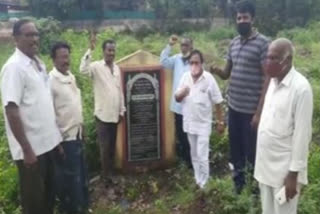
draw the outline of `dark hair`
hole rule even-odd
[[[115,46],[116,42],[114,40],[110,39],[106,40],[105,40],[102,45],[102,50],[104,51],[106,47],[107,44],[114,44]]]
[[[200,58],[201,63],[204,63],[204,58],[202,52],[196,49],[194,50],[192,50],[190,54],[189,59],[190,60],[193,55],[198,55]]]
[[[193,44],[193,40],[189,37],[185,36],[183,36],[182,35],[181,40],[183,39],[188,40],[189,43],[192,44]]]
[[[242,0],[244,1],[239,1],[236,5],[236,12],[239,13],[249,13],[253,19],[255,16],[255,6],[252,2],[247,0]]]
[[[32,21],[28,19],[22,19],[14,23],[13,30],[13,36],[17,36],[21,34],[21,27],[26,24],[31,23],[32,23]]]
[[[51,48],[51,52],[50,55],[52,59],[55,59],[56,55],[56,51],[61,48],[63,48],[68,49],[69,53],[71,52],[71,48],[69,44],[65,42],[61,41],[55,43],[54,44]]]

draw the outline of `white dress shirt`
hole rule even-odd
[[[274,78],[271,79],[266,95],[258,132],[256,161],[254,177],[261,183],[276,188],[280,187],[284,185],[284,180],[290,170],[298,173],[298,182],[302,184],[307,184],[307,169],[309,146],[312,134],[312,123],[313,101],[312,89],[307,79],[293,68],[290,71],[280,83]]]
[[[27,56],[18,49],[16,49],[15,53],[12,55],[3,67],[1,73],[1,81],[2,103],[4,109],[10,102],[14,103],[18,106],[25,134],[36,156],[38,156],[52,150],[55,147],[60,143],[62,139],[56,123],[54,108],[52,100],[48,78],[46,71],[45,65],[37,58],[38,63]],[[3,110],[4,114],[7,134],[11,154],[14,160],[20,160],[24,158],[22,149],[16,138],[14,136],[6,117],[5,110]]]
[[[96,61],[91,63],[91,50],[89,49],[82,58],[80,66],[80,72],[87,74],[92,78],[93,82],[94,91],[95,109],[94,113],[97,118],[104,122],[115,123],[119,122],[119,115],[123,116],[125,111],[124,100],[121,83],[121,76],[119,67],[115,64],[113,64],[113,74],[110,69],[106,64],[104,60]]]
[[[53,100],[56,116],[57,123],[63,138],[63,141],[69,141],[76,140],[77,137],[81,138],[82,127],[83,121],[82,110],[81,97],[81,93],[78,87],[77,87],[75,78],[72,73],[68,71],[66,76],[54,68],[49,74],[50,78],[50,83]]]
[[[194,82],[190,72],[187,72],[183,75],[177,90],[176,93],[178,93],[183,86],[187,86],[191,89],[189,95],[184,98],[181,103],[182,105],[183,123],[183,127],[184,131],[190,134],[206,136],[210,136],[212,128],[212,117],[213,105],[221,103],[223,100],[220,90],[217,83],[212,75],[205,71],[203,73],[196,82]]]

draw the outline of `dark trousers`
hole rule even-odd
[[[248,176],[251,176],[248,178],[252,179],[252,177],[255,161],[256,145],[257,133],[255,129],[250,125],[253,115],[254,114],[247,114],[238,112],[229,107],[229,134],[230,150],[231,162],[234,167],[233,178],[237,192],[240,193],[244,186],[246,182],[246,173],[244,172],[249,172]]]
[[[107,123],[103,122],[97,118],[96,119],[97,137],[100,149],[100,154],[102,171],[102,175],[104,179],[113,174],[114,170],[115,147],[116,143],[117,127],[118,123]]]
[[[183,130],[183,116],[175,113],[175,119],[176,135],[178,139],[178,142],[176,148],[178,156],[184,161],[185,161],[188,167],[191,168],[192,168],[191,158],[190,153],[190,146],[188,141],[187,132],[186,134]]]
[[[53,214],[55,197],[54,188],[54,155],[55,151],[53,150],[37,157],[38,160],[36,164],[30,168],[27,168],[22,160],[16,161],[18,169],[19,177],[19,181],[21,197],[22,213],[25,214]]]
[[[56,190],[59,201],[60,199],[59,209],[61,213],[74,214],[78,214],[85,213],[87,209],[88,205],[88,186],[87,171],[83,151],[83,145],[82,140],[78,139],[78,140],[64,142],[60,143],[64,150],[64,157],[59,154],[56,154]]]

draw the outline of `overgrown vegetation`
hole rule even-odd
[[[238,197],[234,195],[230,173],[227,169],[228,153],[228,143],[227,136],[218,137],[214,135],[211,139],[211,155],[212,177],[205,192],[198,191],[193,183],[192,173],[183,166],[159,172],[155,172],[145,175],[121,176],[119,184],[110,192],[99,183],[94,185],[93,200],[93,209],[95,214],[146,213],[185,213],[189,214],[200,213],[227,214],[259,214],[260,206],[259,200],[250,194],[250,186]],[[320,122],[320,47],[319,30],[320,23],[315,22],[304,28],[295,28],[279,32],[277,36],[284,36],[293,40],[297,51],[295,63],[298,70],[304,73],[312,84],[314,92],[314,108],[313,137],[309,165],[309,185],[303,189],[299,210],[299,214],[314,214],[320,212]],[[95,137],[95,123],[93,115],[93,100],[91,83],[89,79],[80,74],[78,70],[81,58],[88,47],[89,32],[76,32],[69,30],[61,33],[59,29],[47,38],[47,34],[43,35],[41,43],[43,52],[42,57],[50,71],[52,64],[47,52],[52,38],[66,40],[72,45],[72,63],[71,70],[75,75],[82,94],[84,111],[85,125],[89,140],[86,144],[86,152],[91,174],[97,172],[99,165],[98,155]],[[17,188],[17,172],[9,154],[5,132],[3,115],[0,111],[0,214],[6,214],[19,213]],[[138,38],[130,33],[116,33],[112,31],[105,31],[98,34],[98,41],[97,48],[94,53],[94,60],[102,57],[100,46],[103,40],[110,37],[117,41],[117,60],[141,48],[159,56],[162,49],[166,44],[169,36],[156,33],[145,35]],[[207,64],[212,63],[223,65],[227,47],[230,40],[236,33],[232,28],[222,28],[211,32],[205,31],[199,32],[192,31],[184,33],[195,39],[194,46],[204,52]],[[4,44],[0,43],[1,51],[0,62],[1,67],[13,50],[13,44]],[[50,24],[43,20],[44,28]],[[220,87],[224,88],[225,83],[221,82]],[[178,47],[174,50],[178,52]]]

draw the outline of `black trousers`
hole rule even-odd
[[[117,129],[117,123],[106,123],[96,118],[97,137],[100,149],[100,155],[102,171],[102,175],[105,180],[106,178],[114,173],[114,160],[115,156]]]
[[[56,154],[56,189],[57,195],[60,201],[59,207],[60,213],[73,214],[82,214],[86,212],[88,205],[88,183],[87,170],[84,158],[83,144],[82,140],[78,139],[77,140],[62,142],[61,145],[64,149],[65,157],[63,157],[59,154]]]
[[[176,134],[178,141],[177,145],[176,143],[176,148],[178,156],[179,157],[184,161],[185,161],[188,167],[191,168],[192,168],[191,158],[190,153],[190,146],[188,141],[187,132],[186,134],[183,130],[183,116],[175,113],[175,120]]]
[[[37,157],[38,160],[36,164],[30,168],[27,168],[22,160],[16,161],[16,164],[18,168],[20,191],[21,196],[22,214],[53,214],[54,208],[55,195],[54,188],[54,162],[55,150],[50,151]]]
[[[257,132],[250,124],[254,114],[247,114],[238,112],[229,107],[229,134],[230,152],[231,162],[234,167],[233,178],[237,192],[240,193],[244,186],[246,182],[246,178],[252,179],[253,172],[255,161],[256,148]]]

